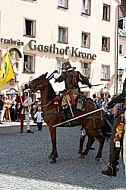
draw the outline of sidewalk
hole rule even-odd
[[[3,124],[0,124],[0,128],[3,127],[16,126],[20,126],[20,121],[18,122],[5,122],[7,121],[3,122]],[[32,120],[30,123],[30,125],[34,126],[32,125],[36,125],[36,122],[35,124]],[[24,125],[26,125],[26,122],[24,120]]]
[[[3,124],[0,124],[0,128],[3,127],[16,126],[20,126],[20,121],[18,122],[5,122],[7,121],[3,122]],[[34,123],[33,119],[30,123],[31,126],[38,126],[36,125],[38,124]],[[47,123],[43,122],[43,126],[47,125],[45,124]],[[26,122],[24,120],[24,125],[26,125]]]

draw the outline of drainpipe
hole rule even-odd
[[[117,7],[117,14],[115,15],[117,15],[116,30],[116,49],[115,47],[116,51],[116,55],[114,56],[116,56],[115,67],[115,84],[114,93],[117,94],[118,94],[118,60],[119,46],[119,41],[118,26],[119,12],[119,4]]]

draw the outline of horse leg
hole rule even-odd
[[[49,154],[49,158],[50,158],[53,160],[49,163],[55,163],[56,161],[56,159],[58,156],[56,145],[56,128],[54,128],[51,126],[49,126],[49,129],[51,137],[52,147],[52,151],[50,155]]]
[[[95,161],[98,162],[102,156],[102,151],[104,144],[105,138],[100,134],[98,130],[94,130],[94,132],[92,133],[96,139],[97,139],[99,143],[99,147],[97,155],[95,158]]]
[[[99,132],[98,135],[96,138],[99,142],[100,145],[99,146],[98,152],[96,157],[95,158],[96,162],[98,162],[102,156],[102,151],[104,144],[105,139]]]
[[[85,140],[86,134],[85,135],[81,135],[80,137],[80,141],[78,153],[79,154],[84,155],[82,154],[84,141]]]
[[[91,148],[91,147],[95,140],[93,136],[88,133],[87,132],[88,140],[85,151],[81,154],[86,155],[87,155],[89,151]]]

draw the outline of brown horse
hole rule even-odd
[[[43,117],[46,124],[48,125],[51,137],[52,147],[52,151],[49,157],[51,158],[53,163],[56,162],[56,159],[58,156],[56,144],[56,127],[52,127],[55,125],[65,121],[65,119],[64,114],[59,111],[59,95],[56,95],[56,94],[50,82],[48,81],[52,78],[51,74],[47,79],[47,73],[43,74],[39,77],[29,82],[32,90],[36,91],[39,89],[41,92],[41,103],[43,110],[44,115]],[[88,140],[86,148],[84,152],[83,151],[83,155],[87,155],[95,139],[97,139],[99,143],[99,148],[96,157],[95,156],[96,161],[100,159],[102,155],[102,151],[104,143],[105,138],[100,134],[99,130],[101,127],[103,120],[105,116],[105,112],[101,109],[98,110],[97,106],[96,105],[91,99],[87,99],[86,103],[85,104],[85,113],[92,113],[85,117],[81,117],[78,119],[76,119],[76,123],[74,125],[72,122],[72,126],[76,126],[80,125],[85,128],[88,138]]]

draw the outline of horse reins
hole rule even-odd
[[[43,108],[48,106],[53,102],[55,98],[48,103],[42,106],[41,104],[42,109]]]

